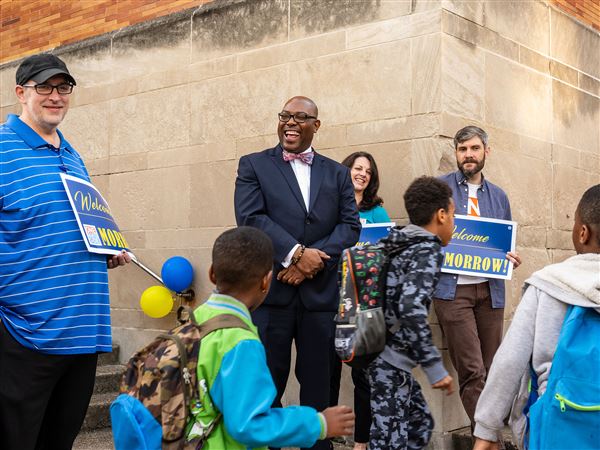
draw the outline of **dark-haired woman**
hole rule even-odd
[[[350,168],[352,181],[360,217],[362,224],[390,222],[389,216],[382,205],[383,201],[378,195],[379,183],[379,176],[377,166],[372,155],[366,152],[353,152],[343,160],[342,164]],[[354,385],[354,408],[356,417],[354,439],[355,443],[354,450],[366,450],[369,439],[369,432],[371,424],[370,399],[370,389],[367,376],[365,371],[353,368],[351,372]],[[341,373],[341,361],[335,356],[332,368],[330,399],[330,405],[334,405],[338,402]]]
[[[342,164],[350,168],[352,182],[354,186],[355,196],[359,211],[362,224],[390,222],[390,218],[382,204],[383,202],[382,198],[378,196],[379,182],[379,176],[377,166],[373,157],[370,153],[360,151],[352,153],[343,160]]]

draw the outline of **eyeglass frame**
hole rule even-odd
[[[55,85],[43,83],[39,83],[34,85],[21,85],[21,87],[26,88],[34,88],[37,94],[47,96],[52,95],[55,89],[59,95],[70,95],[73,91],[74,85],[70,83],[62,83],[58,85]],[[50,87],[51,89],[49,93],[40,93],[38,89],[41,86]],[[61,93],[58,88],[62,86],[66,86],[70,87],[70,92]]]
[[[281,112],[277,114],[280,122],[285,123],[289,122],[290,119],[295,119],[293,120],[297,123],[302,123],[306,122],[306,120],[310,119],[314,119],[314,120],[318,119],[317,117],[309,115],[303,112],[301,112],[294,114],[289,113],[285,112]],[[302,118],[298,118],[297,115],[299,114],[306,114],[306,117]],[[289,116],[287,120],[282,120],[282,115],[287,116]]]

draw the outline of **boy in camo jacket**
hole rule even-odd
[[[382,242],[391,258],[386,281],[386,323],[390,331],[385,349],[368,368],[371,387],[371,409],[373,418],[370,434],[369,450],[387,450],[422,449],[429,443],[433,426],[433,419],[418,384],[411,374],[411,369],[418,365],[422,367],[433,388],[445,390],[449,396],[453,391],[453,381],[444,367],[439,352],[432,342],[432,334],[428,322],[428,312],[443,260],[442,247],[447,245],[451,238],[454,224],[453,214],[455,209],[451,190],[447,184],[435,178],[423,176],[413,181],[403,196],[411,224],[402,228],[396,226]]]

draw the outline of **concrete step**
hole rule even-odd
[[[107,393],[95,394],[91,397],[91,401],[81,430],[86,431],[111,427],[109,409],[111,402],[117,397],[118,393],[116,392],[111,392]]]
[[[112,352],[108,353],[101,353],[98,358],[98,366],[107,365],[112,365],[119,364],[120,348],[118,344],[113,344],[112,348]]]
[[[81,432],[76,439],[71,450],[114,450],[111,428],[104,428],[104,429]]]
[[[94,394],[98,394],[114,392],[118,391],[120,382],[125,366],[116,364],[118,365],[106,365],[98,366],[96,372],[96,377],[94,389]]]
[[[94,390],[82,428],[82,431],[86,431],[106,428],[110,426],[110,421],[109,408],[111,403],[117,396],[121,377],[125,367],[119,364],[119,345],[113,345],[113,352],[99,355]]]

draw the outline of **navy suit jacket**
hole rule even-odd
[[[274,263],[273,280],[265,303],[273,305],[288,305],[298,292],[306,309],[316,311],[337,311],[337,264],[342,250],[357,243],[361,227],[352,184],[348,168],[328,158],[316,153],[311,169],[309,211],[307,211],[296,177],[290,163],[283,161],[281,145],[242,157],[239,162],[234,199],[237,224],[259,228],[271,237],[274,248]],[[282,267],[281,263],[296,244],[303,244],[307,247],[318,248],[332,257],[312,280],[306,279],[297,287],[282,283],[275,278]]]

